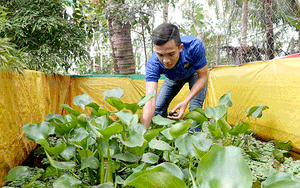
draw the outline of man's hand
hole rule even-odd
[[[184,101],[183,101],[179,103],[178,103],[176,107],[169,112],[171,113],[176,112],[178,109],[178,116],[167,116],[168,118],[173,119],[175,120],[180,119],[183,117],[185,110],[187,106],[188,102]]]

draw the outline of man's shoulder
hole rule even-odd
[[[180,38],[182,43],[184,44],[188,44],[198,42],[202,43],[201,40],[196,37],[192,36],[181,36]]]
[[[194,50],[201,50],[203,48],[203,44],[201,40],[196,37],[192,36],[181,36],[181,41],[184,47],[187,51]]]
[[[152,68],[152,66],[159,67],[159,62],[160,62],[158,58],[157,57],[156,53],[154,52],[150,58],[149,58],[147,62],[147,66],[151,66]]]

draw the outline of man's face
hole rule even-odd
[[[182,52],[183,44],[177,46],[174,40],[170,40],[172,41],[168,41],[168,42],[161,46],[155,45],[155,48],[157,56],[160,62],[168,69],[169,69],[173,68],[176,64],[180,56],[180,52]]]

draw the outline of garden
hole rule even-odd
[[[39,164],[35,164],[26,166],[26,162],[21,165],[10,170],[4,179],[6,183],[5,187],[52,187],[56,188],[99,187],[151,187],[168,188],[179,187],[205,188],[258,187],[267,188],[300,187],[300,162],[292,158],[289,152],[292,148],[290,141],[284,142],[275,141],[263,142],[254,137],[257,123],[263,115],[263,111],[270,109],[265,105],[257,105],[248,109],[245,114],[249,121],[245,122],[241,121],[232,126],[227,123],[227,110],[232,106],[231,91],[219,98],[219,105],[213,107],[197,108],[186,114],[184,118],[176,121],[158,116],[153,117],[151,125],[148,130],[140,122],[142,107],[154,96],[155,91],[142,98],[138,103],[124,103],[121,98],[124,94],[123,90],[118,88],[103,92],[105,104],[101,105],[94,103],[92,98],[88,94],[79,95],[73,98],[73,104],[82,110],[76,110],[66,104],[60,104],[69,113],[65,115],[55,114],[46,114],[45,121],[35,124],[27,124],[22,126],[27,138],[36,142],[38,146],[32,155],[32,159],[40,159]],[[115,110],[111,111],[105,110],[105,105],[111,105]],[[188,131],[199,127],[202,128],[200,132]],[[91,108],[92,112],[88,115],[87,108]]]

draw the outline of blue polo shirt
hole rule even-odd
[[[181,42],[183,45],[183,49],[180,55],[178,62],[174,68],[170,69],[166,69],[162,63],[158,60],[156,52],[154,52],[149,60],[148,60],[146,68],[146,73],[145,77],[147,82],[157,82],[161,74],[164,74],[168,78],[175,81],[182,80],[187,78],[192,75],[195,71],[204,67],[207,63],[205,54],[205,50],[201,40],[193,36],[181,36]],[[189,64],[189,66],[185,65]]]

